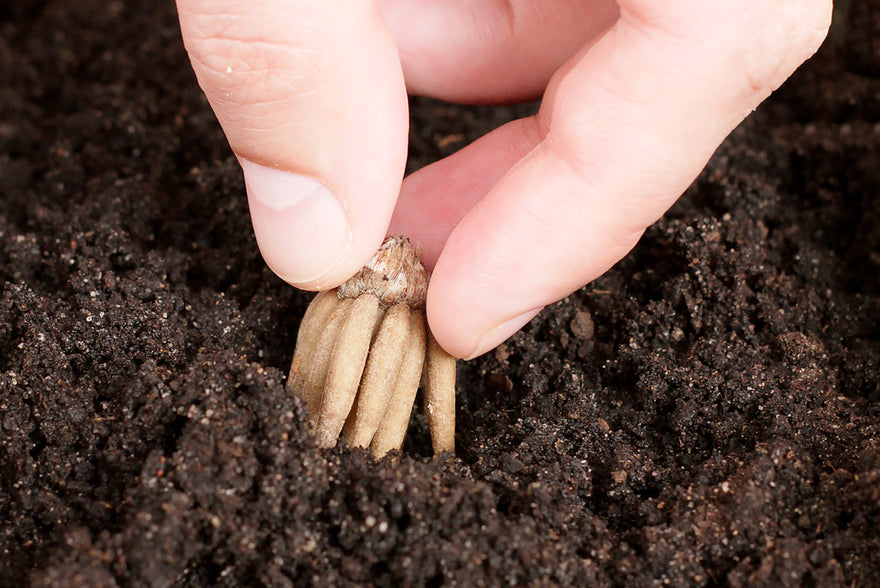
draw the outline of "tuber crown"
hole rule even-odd
[[[361,270],[338,288],[339,299],[356,298],[365,293],[371,293],[378,298],[381,306],[385,308],[402,303],[414,309],[424,309],[428,282],[428,275],[421,260],[421,252],[412,245],[408,238],[401,236],[394,236],[386,239],[380,248]]]

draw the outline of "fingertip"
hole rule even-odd
[[[463,355],[462,359],[466,360],[470,360],[480,356],[493,349],[511,337],[535,317],[544,307],[541,307],[529,310],[512,318],[504,320],[501,323],[482,334],[476,344],[470,352]]]
[[[493,349],[511,337],[536,316],[545,306],[540,306],[522,311],[515,308],[509,309],[486,322],[472,320],[461,313],[461,307],[455,303],[449,304],[449,299],[441,293],[433,296],[429,288],[427,314],[432,333],[440,345],[450,354],[461,359],[470,360],[480,356]],[[440,292],[439,288],[434,292]]]
[[[349,220],[339,199],[325,184],[314,178],[265,166],[241,159],[252,223],[260,251],[268,266],[280,277],[289,283],[301,287],[319,287],[325,283],[352,247],[352,232]]]
[[[348,203],[318,179],[288,171],[266,167],[247,160],[241,160],[245,181],[252,223],[260,252],[270,269],[286,282],[305,290],[325,290],[339,285],[359,270],[367,259],[379,248],[384,237],[387,220],[385,212],[374,206],[372,217],[362,210],[355,220],[351,217]]]
[[[530,293],[531,287],[526,277],[517,275],[507,264],[480,263],[481,255],[486,249],[479,239],[467,240],[471,234],[465,232],[448,242],[432,275],[428,292],[426,314],[433,334],[440,345],[450,354],[461,359],[470,360],[491,350],[509,338],[537,315],[544,306],[543,302],[536,303]]]
[[[213,0],[178,0],[181,30],[195,73],[234,151],[242,163],[253,225],[260,249],[268,265],[287,282],[305,289],[326,289],[337,285],[355,273],[382,242],[397,198],[405,166],[408,125],[406,92],[397,50],[375,3],[356,0]]]

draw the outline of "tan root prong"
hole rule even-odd
[[[429,331],[427,338],[427,347],[424,379],[425,411],[431,434],[434,453],[453,452],[455,445],[455,393],[456,359],[445,351],[436,341]]]
[[[374,327],[380,315],[379,302],[378,298],[371,294],[364,294],[354,300],[350,311],[340,329],[328,368],[315,432],[318,445],[322,447],[334,447],[352,406],[364,368],[371,343]]]
[[[353,300],[341,300],[327,318],[314,349],[310,355],[307,366],[303,365],[300,372],[305,372],[301,398],[306,402],[310,412],[310,421],[313,425],[317,420],[321,404],[326,376],[331,362],[333,349],[339,332],[349,313],[353,304]]]
[[[339,305],[340,300],[335,289],[319,293],[308,306],[300,325],[294,354],[287,383],[287,387],[294,396],[305,399],[304,392],[313,354],[332,314]]]
[[[371,451],[375,457],[380,458],[391,450],[400,449],[403,443],[409,423],[413,405],[416,397],[422,373],[426,346],[426,329],[424,315],[419,311],[412,311],[410,318],[409,337],[405,354],[388,405],[387,410],[372,440]]]
[[[343,430],[343,436],[351,446],[368,447],[387,409],[389,400],[396,382],[408,343],[410,327],[410,308],[403,304],[397,304],[387,309],[369,353],[366,365],[354,405]]]

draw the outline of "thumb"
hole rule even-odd
[[[182,36],[198,80],[209,101],[244,172],[252,221],[261,253],[272,270],[289,283],[308,289],[325,289],[337,285],[355,273],[379,246],[386,232],[404,171],[408,120],[406,91],[396,50],[374,0],[177,0]]]

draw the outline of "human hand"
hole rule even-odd
[[[489,351],[519,329],[541,309],[600,275],[625,255],[692,182],[724,137],[821,45],[830,23],[832,0],[599,0],[579,2],[570,0],[177,0],[183,37],[199,81],[243,167],[255,233],[265,261],[281,278],[304,289],[329,289],[354,274],[375,251],[388,231],[424,244],[426,266],[434,268],[427,303],[427,319],[436,338],[451,354],[467,358]],[[539,114],[505,125],[453,155],[413,174],[402,183],[408,122],[406,90],[453,101],[506,101],[544,95]]]

